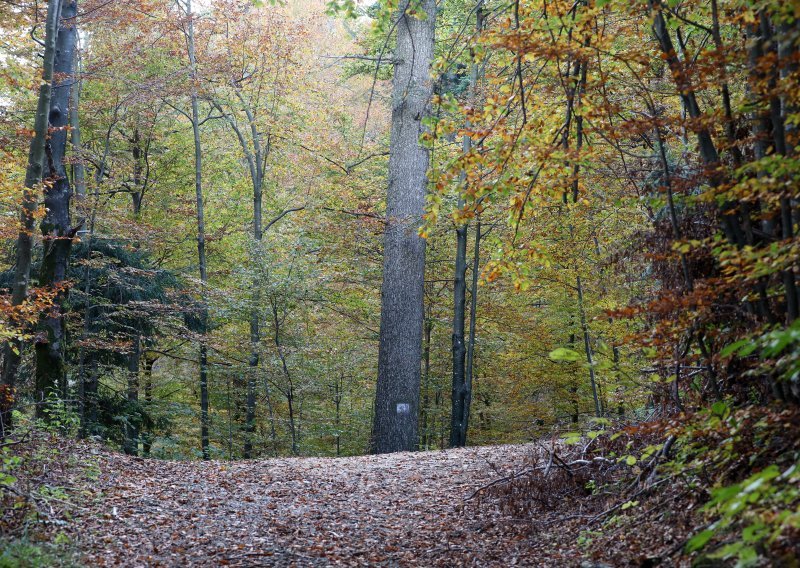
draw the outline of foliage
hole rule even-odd
[[[710,495],[702,510],[711,522],[685,543],[687,552],[701,551],[710,559],[736,559],[739,565],[755,565],[767,558],[776,563],[797,553],[795,545],[800,524],[798,517],[799,494],[798,489],[798,463],[800,456],[796,427],[796,411],[765,411],[755,408],[733,409],[728,404],[720,402],[678,429],[682,448],[670,467],[699,487],[708,488]]]
[[[0,540],[0,566],[16,567],[21,566],[79,566],[78,552],[72,539],[64,530],[76,510],[91,495],[82,485],[96,480],[99,472],[94,459],[87,454],[79,457],[69,437],[74,436],[77,424],[77,417],[64,408],[64,402],[56,401],[47,407],[51,415],[47,421],[33,420],[16,410],[14,435],[5,438],[0,446],[0,524],[3,536]]]

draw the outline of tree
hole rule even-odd
[[[190,121],[192,127],[194,150],[195,206],[196,206],[198,267],[201,285],[205,285],[208,279],[207,272],[205,225],[205,212],[203,191],[202,150],[200,131],[201,121],[199,114],[198,71],[195,47],[194,20],[195,16],[192,10],[191,0],[178,0],[179,5],[183,11],[186,19],[184,31],[189,61],[189,76],[191,83],[191,112]],[[199,321],[200,346],[199,351],[200,422],[201,438],[201,448],[203,459],[210,459],[209,436],[208,354],[206,334],[208,330],[208,309],[204,302],[200,308]]]
[[[425,241],[418,233],[424,211],[429,151],[420,144],[432,91],[430,68],[433,56],[436,3],[431,0],[424,0],[419,7],[412,9],[409,2],[402,4],[396,15],[397,40],[392,87],[392,110],[386,222],[384,237],[383,285],[381,291],[381,316],[378,371],[373,428],[372,452],[379,453],[414,450],[418,445],[418,412],[420,388],[425,250]]]
[[[35,118],[34,135],[30,145],[20,215],[20,228],[17,238],[16,263],[11,295],[11,306],[20,306],[27,300],[32,260],[33,235],[35,220],[34,215],[37,209],[36,188],[42,181],[44,169],[45,149],[49,123],[48,119],[51,103],[52,87],[61,4],[60,0],[48,0],[41,81]],[[3,385],[14,390],[22,343],[19,339],[13,339],[4,348]],[[3,424],[10,424],[10,416],[2,415]]]
[[[453,366],[451,400],[451,418],[450,447],[462,447],[466,445],[471,394],[472,353],[474,349],[475,318],[477,290],[477,266],[473,266],[472,299],[470,307],[470,328],[469,341],[465,341],[466,299],[466,291],[468,220],[459,218],[464,205],[463,198],[459,198],[456,224],[456,248],[454,288],[453,333],[452,346]],[[474,107],[478,76],[478,63],[473,59],[470,75],[470,105]],[[476,16],[476,32],[480,34],[482,23],[482,0],[479,0],[475,10]],[[476,229],[474,265],[479,265],[480,223]],[[462,136],[462,147],[465,154],[471,150],[472,141],[468,133]],[[466,180],[466,174],[462,173],[459,178]]]
[[[78,35],[75,20],[77,13],[77,0],[64,0],[61,10],[54,66],[55,77],[50,105],[49,120],[52,131],[46,146],[47,162],[49,169],[48,183],[44,192],[45,215],[41,223],[43,247],[41,266],[39,272],[39,284],[57,289],[66,285],[71,247],[78,227],[71,227],[70,206],[72,191],[65,161],[68,147],[68,126],[70,119],[70,94],[76,82],[74,78],[75,53]],[[36,359],[36,396],[44,399],[56,392],[63,398],[67,398],[65,359],[65,325],[62,309],[65,294],[60,289],[53,306],[42,322],[44,333],[38,333],[35,341]]]

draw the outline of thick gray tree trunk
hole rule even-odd
[[[384,256],[378,372],[371,450],[375,453],[415,450],[418,446],[418,430],[423,312],[425,242],[418,233],[425,207],[426,177],[429,160],[428,150],[420,145],[419,137],[425,130],[422,122],[427,113],[432,92],[430,67],[433,56],[436,4],[434,0],[422,0],[417,9],[425,14],[424,19],[406,14],[408,3],[404,3],[397,16],[397,42],[392,93],[392,114],[386,224],[384,236]]]
[[[70,205],[72,190],[64,161],[68,146],[68,134],[70,94],[74,83],[75,52],[77,45],[77,30],[75,20],[77,9],[77,0],[64,0],[61,10],[53,71],[55,78],[50,102],[49,121],[51,130],[45,149],[49,181],[44,190],[44,203],[47,211],[41,223],[43,254],[39,275],[39,285],[61,287],[66,281],[71,248],[76,229],[71,228]],[[65,351],[65,323],[61,308],[66,293],[60,291],[44,320],[35,342],[36,363],[35,394],[37,399],[42,399],[54,392],[66,398]],[[41,405],[36,410],[41,414],[45,407]]]

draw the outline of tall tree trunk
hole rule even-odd
[[[252,447],[256,424],[256,383],[259,361],[260,330],[259,311],[260,297],[258,285],[254,285],[250,317],[250,329],[251,355],[249,363],[251,367],[247,382],[245,428],[245,441],[243,451],[243,458],[252,458]],[[262,149],[253,114],[242,99],[250,125],[252,141],[254,150],[252,159],[251,174],[253,189],[253,231],[255,254],[260,254],[260,245],[263,237],[262,224],[262,192],[264,175],[263,170],[266,155],[262,155]],[[245,144],[242,149],[247,150]]]
[[[43,286],[60,287],[66,283],[70,251],[76,230],[70,226],[70,201],[72,192],[64,161],[68,145],[69,102],[74,76],[75,51],[77,44],[77,29],[75,23],[77,0],[64,0],[61,10],[54,65],[55,78],[50,104],[49,121],[52,129],[45,149],[49,170],[50,183],[45,186],[44,199],[46,214],[41,223],[41,230],[43,241],[43,256],[39,273],[39,283]],[[64,290],[59,290],[51,310],[44,318],[41,331],[37,333],[35,342],[36,362],[35,394],[37,398],[46,398],[52,393],[65,390],[66,379],[64,366],[65,350],[65,323],[61,308],[65,295]],[[38,406],[37,409],[41,415],[45,406]]]
[[[425,254],[425,243],[418,233],[424,211],[429,154],[418,140],[424,131],[423,119],[427,113],[432,91],[430,67],[433,56],[436,4],[434,0],[423,0],[416,9],[425,13],[424,20],[407,14],[408,3],[403,4],[397,15],[397,42],[392,93],[392,114],[386,223],[384,237],[384,252],[378,373],[371,450],[375,453],[415,450],[418,446],[418,413],[420,386]]]
[[[40,86],[34,124],[34,135],[30,145],[20,213],[20,229],[17,237],[16,250],[16,262],[11,294],[11,306],[20,306],[27,298],[32,258],[33,235],[37,205],[36,190],[43,177],[46,141],[48,133],[48,124],[60,10],[61,0],[49,0],[47,11],[42,69],[42,81]],[[22,341],[14,339],[4,346],[2,384],[13,393],[21,355]],[[11,409],[9,406],[0,416],[0,434],[11,426]]]
[[[266,164],[270,149],[270,139],[268,135],[266,145],[262,144],[252,108],[242,95],[238,86],[233,85],[238,99],[247,117],[250,133],[250,144],[233,115],[225,112],[221,103],[215,99],[212,103],[226,119],[237,137],[246,159],[253,189],[253,236],[254,240],[253,265],[257,262],[263,235],[263,188]],[[260,326],[260,317],[259,313],[260,295],[257,280],[254,276],[250,312],[250,336],[251,352],[249,360],[249,371],[247,375],[246,394],[245,437],[243,447],[243,457],[247,459],[252,457],[256,415],[256,383],[259,364]]]
[[[569,149],[570,139],[570,125],[575,116],[576,132],[576,150],[579,155],[582,149],[584,136],[583,127],[583,116],[576,109],[580,107],[586,84],[588,64],[587,60],[576,59],[573,74],[576,84],[569,83],[566,94],[567,100],[566,115],[562,137],[562,146],[565,151]],[[594,366],[593,355],[584,299],[582,280],[578,269],[576,268],[576,287],[578,298],[578,308],[582,333],[584,341],[584,348],[588,366],[589,379],[594,401],[595,412],[598,417],[602,415],[602,409],[599,398]],[[580,186],[579,182],[580,166],[577,160],[572,164],[571,197],[565,188],[562,199],[565,204],[571,201],[573,205],[578,204]],[[569,228],[570,238],[574,237],[574,227],[570,222]]]
[[[454,281],[454,299],[452,349],[453,368],[452,374],[450,447],[462,447],[466,445],[467,430],[468,402],[470,395],[466,372],[465,319],[468,222],[459,219],[456,229],[456,251]],[[478,66],[473,57],[470,75],[469,99],[470,106],[474,106],[476,87],[478,76]],[[471,150],[471,138],[466,133],[462,140],[462,152],[466,155]],[[476,9],[476,31],[480,32],[482,15],[481,10],[482,0],[480,0]],[[463,185],[466,178],[466,171],[461,171],[459,185]],[[458,204],[459,211],[465,204],[463,197],[459,195]]]
[[[335,405],[335,421],[336,455],[337,457],[341,455],[341,432],[340,428],[341,418],[341,410],[342,392],[344,384],[344,373],[340,371],[340,375],[336,379],[334,383],[334,394],[333,401]]]
[[[463,447],[466,443],[465,405],[467,393],[466,388],[466,374],[465,370],[466,358],[465,335],[466,274],[467,229],[468,225],[464,222],[456,228],[456,254],[454,284],[454,301],[452,347],[452,353],[453,367],[452,371],[451,412],[450,447]]]
[[[186,38],[192,84],[191,101],[191,117],[194,145],[194,157],[198,260],[200,280],[204,286],[207,281],[207,269],[205,243],[205,233],[204,204],[202,182],[202,150],[200,134],[199,101],[196,84],[198,79],[195,49],[193,17],[191,0],[184,0],[183,6],[187,19]],[[203,459],[210,459],[209,448],[209,406],[208,383],[208,361],[206,337],[208,325],[208,310],[203,296],[200,318],[200,330],[201,338],[199,352],[199,371],[201,448]]]
[[[137,218],[141,215],[141,209],[144,193],[144,189],[142,186],[142,150],[141,139],[138,127],[134,127],[131,150],[133,161],[133,190],[131,193],[131,203],[133,216]]]
[[[779,70],[774,67],[769,70],[768,87],[770,91],[769,104],[775,153],[785,156],[790,152],[786,137],[786,126],[785,101],[775,93],[779,77],[787,74],[784,69]],[[787,307],[786,311],[787,323],[791,323],[800,316],[800,310],[794,273],[792,269],[781,271],[781,277],[784,287]],[[761,34],[763,42],[770,47],[770,51],[778,55],[781,67],[791,66],[791,54],[786,51],[786,42],[780,40],[776,42],[772,32],[772,25],[767,15],[762,15],[761,24]],[[790,195],[783,195],[779,201],[781,224],[781,238],[786,241],[794,238],[794,231],[792,214],[791,199]]]
[[[769,150],[785,156],[789,150],[786,143],[782,104],[779,98],[771,93],[775,90],[778,76],[775,69],[767,70],[765,77],[761,65],[766,51],[775,51],[770,22],[766,14],[762,10],[759,14],[759,21],[755,24],[748,26],[748,38],[752,43],[748,55],[751,82],[757,84],[766,84],[769,94],[767,102],[761,100],[761,93],[752,92],[753,103],[756,108],[753,127],[756,138],[754,146],[756,159],[761,159],[768,155]],[[776,240],[791,239],[793,235],[793,223],[790,199],[784,195],[779,201],[779,225],[768,219],[764,221],[765,229],[773,233]],[[792,270],[783,270],[780,274],[785,293],[786,303],[786,318],[789,324],[800,315],[794,274]],[[769,103],[766,108],[759,108],[763,102]],[[758,178],[767,175],[763,172],[758,172]],[[770,132],[773,144],[769,144]]]
[[[720,87],[722,98],[723,108],[725,115],[725,132],[730,151],[733,158],[734,166],[737,167],[742,163],[743,157],[740,149],[737,143],[735,131],[735,123],[733,118],[731,100],[725,62],[720,67],[722,83]],[[715,47],[717,51],[717,55],[722,57],[726,52],[722,39],[720,28],[717,0],[711,0],[712,24],[712,35]]]

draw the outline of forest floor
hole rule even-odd
[[[496,482],[530,466],[533,446],[495,446],[427,452],[339,458],[292,458],[231,462],[168,462],[97,452],[100,473],[95,485],[95,497],[68,523],[72,539],[77,543],[86,564],[92,566],[266,566],[384,565],[389,566],[443,566],[466,565],[489,566],[605,566],[588,562],[592,541],[580,522],[568,522],[577,512],[571,504],[564,510],[518,518],[502,497],[487,492]],[[613,566],[642,565],[639,547],[652,547],[652,541],[632,535],[633,548],[623,538],[599,555]]]
[[[340,458],[283,458],[228,462],[166,461],[133,457],[111,452],[94,443],[77,443],[55,438],[35,444],[39,455],[48,443],[53,461],[38,467],[28,486],[65,487],[67,496],[38,503],[45,525],[55,527],[39,540],[68,543],[72,558],[84,566],[533,566],[540,567],[675,566],[687,563],[680,555],[681,545],[693,529],[690,504],[663,495],[646,507],[662,521],[645,523],[634,509],[610,518],[607,499],[583,490],[594,483],[554,461],[581,458],[557,443],[498,446]],[[597,475],[584,466],[587,475]]]
[[[464,503],[477,488],[522,467],[527,451],[523,445],[341,458],[293,458],[230,462],[167,462],[102,453],[99,457],[98,497],[71,522],[71,530],[88,563],[95,566],[278,565],[453,565],[457,564],[562,566],[577,563],[573,552],[531,547],[531,542],[509,541],[508,530],[499,522],[502,512]]]

